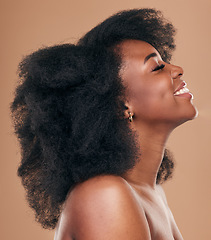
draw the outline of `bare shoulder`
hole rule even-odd
[[[101,193],[105,193],[105,190],[110,190],[114,188],[120,190],[126,190],[126,183],[124,179],[118,176],[110,175],[100,175],[102,176],[97,176],[90,179],[76,186],[71,193],[72,197],[74,195],[86,194],[90,195],[90,190],[91,192],[91,193],[95,193],[96,191],[100,191]]]
[[[166,204],[166,206],[168,210],[169,217],[171,225],[171,226],[174,236],[175,239],[180,239],[182,240],[183,238],[180,232],[176,223],[173,215],[170,208],[169,208],[166,197],[165,193],[161,185],[157,185],[157,189],[159,192],[159,193],[163,199],[163,200]]]
[[[116,176],[109,175],[107,176],[99,176],[88,180],[76,186],[70,194],[66,202],[66,205],[64,210],[72,230],[76,240],[85,239],[99,240],[108,239],[122,239],[141,240],[143,239],[150,240],[150,231],[143,208],[139,205],[130,187],[123,178]]]
[[[162,198],[166,205],[168,206],[166,195],[161,185],[159,184],[157,185],[155,186],[157,186],[157,190]]]
[[[99,209],[106,206],[108,213],[108,208],[110,209],[120,207],[122,207],[121,204],[126,206],[128,203],[132,207],[135,200],[131,190],[129,186],[126,181],[122,178],[118,176],[110,175],[106,175],[102,176],[98,176],[90,179],[82,183],[77,185],[70,194],[67,200],[66,205],[71,207],[74,206],[74,210],[80,209],[84,213],[92,210],[93,206],[95,210]]]

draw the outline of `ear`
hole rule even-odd
[[[131,113],[133,117],[134,113],[133,108],[131,104],[130,103],[126,101],[125,104],[125,110],[124,114],[126,118],[129,118],[129,113]]]

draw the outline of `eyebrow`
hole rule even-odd
[[[157,57],[157,54],[154,52],[152,53],[147,56],[146,57],[144,60],[144,64],[152,57]]]

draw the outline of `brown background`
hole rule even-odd
[[[197,119],[187,123],[175,130],[168,143],[169,148],[173,151],[177,163],[174,178],[163,185],[167,196],[168,202],[184,239],[189,240],[211,240],[211,183],[210,179],[211,163],[211,148],[210,144],[211,134],[211,110],[210,106],[211,70],[211,27],[211,0],[202,0],[198,1],[190,0],[108,0],[104,1],[98,0],[57,1],[51,0],[38,0],[34,1],[28,0],[5,0],[0,2],[1,43],[0,48],[0,94],[1,118],[0,131],[1,135],[0,180],[0,209],[1,213],[0,222],[0,239],[5,240],[15,239],[20,240],[28,239],[33,240],[38,239],[53,240],[54,231],[43,230],[34,220],[32,212],[25,201],[24,192],[16,173],[20,157],[18,146],[11,127],[8,108],[16,81],[16,73],[17,65],[23,56],[44,45],[49,45],[67,42],[74,42],[82,35],[98,23],[117,11],[131,8],[154,7],[163,11],[165,16],[171,20],[178,30],[177,39],[177,49],[172,62],[183,67],[185,71],[184,79],[188,84],[189,89],[194,93],[194,102],[200,113]]]

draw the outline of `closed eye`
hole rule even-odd
[[[166,66],[164,64],[160,64],[162,65],[159,65],[155,68],[151,71],[156,71],[164,68]]]

